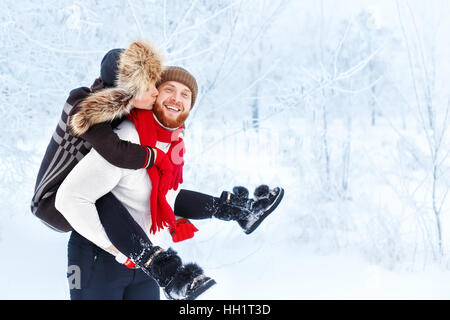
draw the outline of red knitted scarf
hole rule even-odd
[[[175,131],[168,130],[162,127],[156,120],[151,110],[144,110],[134,108],[126,118],[133,122],[139,135],[141,145],[156,147],[156,142],[172,143],[167,154],[174,167],[174,179],[170,188],[177,189],[178,185],[182,183],[182,171],[184,163],[183,156],[185,151],[183,139],[179,136],[185,127],[181,127]],[[153,166],[147,170],[152,183],[152,187],[150,199],[150,205],[152,224],[150,231],[154,233],[165,227],[171,227],[175,228],[176,224],[175,216],[173,211],[166,199],[166,195],[159,192],[159,182],[161,173],[156,166]]]

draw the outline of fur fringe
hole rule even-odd
[[[127,91],[138,97],[148,90],[150,86],[160,80],[162,69],[162,58],[158,51],[149,43],[145,41],[140,41],[138,42],[133,42],[128,49],[122,52],[119,63],[119,72],[117,82],[117,86],[123,88]]]
[[[150,272],[151,274],[161,287],[166,287],[174,277],[177,272],[182,265],[181,259],[173,249],[169,248],[168,250],[158,255],[154,258],[154,262],[150,266]]]
[[[80,102],[79,106],[80,110],[69,119],[69,129],[74,136],[79,136],[85,133],[93,125],[104,122],[110,122],[127,114],[131,111],[133,95],[130,94],[122,89],[109,88],[90,94],[87,98]]]
[[[180,289],[187,283],[189,283],[198,276],[203,274],[203,271],[201,267],[194,263],[187,263],[177,272],[173,280],[173,282],[172,286],[175,288]]]

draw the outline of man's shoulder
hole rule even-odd
[[[134,143],[140,143],[139,136],[134,124],[130,121],[126,119],[125,118],[114,130],[117,134],[122,140],[127,140]]]

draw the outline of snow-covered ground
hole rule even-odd
[[[209,239],[197,239],[195,243],[186,242],[185,247],[190,246],[195,249],[183,250],[182,246],[177,247],[185,259],[200,262],[207,274],[217,280],[217,285],[203,295],[199,299],[225,300],[264,299],[274,300],[307,299],[450,299],[450,272],[438,267],[429,266],[424,270],[412,272],[397,272],[369,263],[359,255],[342,253],[321,254],[309,247],[291,242],[281,241],[275,236],[283,231],[261,235],[268,229],[262,226],[260,234],[251,236],[241,235],[226,227],[234,236],[234,241],[221,240],[220,246],[210,248],[208,244]],[[3,225],[11,227],[3,229],[0,250],[3,257],[0,266],[0,299],[46,299],[64,300],[69,298],[66,276],[67,265],[66,250],[68,235],[54,233],[28,215],[3,219]],[[213,223],[210,227],[205,223],[196,223],[201,229],[221,227]]]

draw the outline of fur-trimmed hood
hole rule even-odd
[[[138,96],[149,90],[150,86],[160,80],[162,69],[162,58],[158,51],[148,42],[141,41],[139,42],[133,42],[128,49],[122,52],[119,59],[119,66],[117,82],[117,87],[125,89],[129,93],[133,95]]]
[[[159,80],[163,69],[161,56],[157,50],[150,44],[144,41],[138,41],[131,44],[128,49],[124,50],[120,55],[118,73],[116,83],[116,87],[105,89],[92,93],[85,99],[79,103],[77,113],[70,117],[69,126],[71,133],[75,136],[79,136],[85,133],[92,125],[113,120],[128,114],[131,110],[133,97],[139,97],[145,92],[149,90],[152,85]]]

